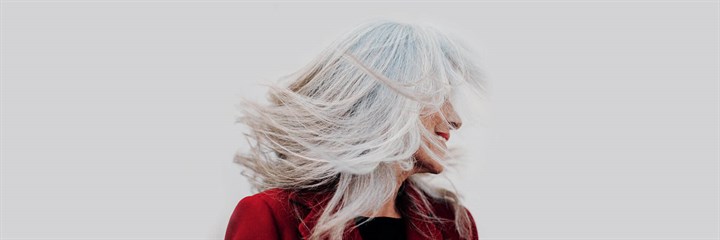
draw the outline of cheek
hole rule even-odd
[[[417,163],[415,167],[415,173],[433,173],[437,174],[443,171],[442,165],[437,161],[430,157],[428,153],[421,147],[416,151],[415,156]],[[421,118],[421,122],[425,129],[429,131],[430,134],[434,134],[436,125],[442,120],[437,113],[433,115]],[[433,153],[441,158],[444,157],[444,151],[440,149],[433,144],[431,139],[423,138],[423,144],[429,148]],[[440,142],[440,147],[445,147],[444,143]]]
[[[438,122],[438,114],[435,114],[421,118],[421,122],[424,128],[432,133],[434,133],[435,128]]]
[[[415,169],[416,173],[433,173],[437,174],[443,171],[442,165],[436,160],[431,157],[423,148],[419,148],[415,154],[415,158],[417,162]],[[432,144],[429,139],[424,139],[424,143],[433,153],[441,158],[444,157],[444,151],[439,149]],[[441,147],[444,147],[443,143],[441,143]]]

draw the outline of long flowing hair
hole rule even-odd
[[[476,94],[483,94],[484,85],[478,66],[468,48],[431,27],[386,21],[379,21],[360,26],[335,42],[304,68],[269,89],[269,104],[262,104],[245,100],[240,104],[242,113],[237,121],[248,126],[249,152],[238,152],[234,160],[247,168],[243,172],[259,191],[274,188],[302,191],[332,190],[332,195],[312,232],[311,239],[340,239],[350,221],[362,213],[377,213],[381,205],[396,195],[398,167],[409,172],[416,163],[414,155],[420,148],[442,165],[446,161],[430,150],[433,144],[435,149],[443,149],[434,134],[423,127],[421,117],[440,112],[440,107],[447,101],[454,101],[457,90],[473,89]],[[424,193],[422,198],[409,201],[414,209],[428,209],[432,201],[445,201],[454,209],[456,226],[460,236],[471,236],[472,227],[468,214],[454,191],[434,186],[420,177],[413,175],[407,179],[413,188]],[[422,216],[427,221],[443,221],[438,216],[428,214]],[[429,144],[422,139],[430,139]]]

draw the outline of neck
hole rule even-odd
[[[365,214],[362,216],[381,217],[402,218],[402,217],[396,206],[396,201],[398,194],[399,189],[403,183],[413,172],[399,172],[397,181],[398,181],[396,186],[394,192],[393,196],[387,201],[383,204],[378,213],[374,215],[370,214]]]

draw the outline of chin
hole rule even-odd
[[[429,169],[428,173],[436,174],[440,174],[444,169],[442,166],[438,165],[439,166],[434,166],[433,168]]]
[[[418,159],[415,168],[414,173],[424,173],[437,174],[441,173],[444,169],[444,167],[438,163],[433,160],[427,161],[425,161]]]

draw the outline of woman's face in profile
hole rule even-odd
[[[446,142],[450,139],[450,130],[458,129],[462,124],[461,120],[450,102],[446,101],[441,108],[440,112],[436,112],[430,115],[421,117],[421,122],[427,130],[434,134],[435,139],[430,139],[424,138],[423,142],[433,153],[441,158],[445,157],[444,155],[447,148]],[[414,154],[417,161],[414,171],[416,173],[431,173],[436,174],[443,171],[443,166],[435,160],[434,161],[422,147]],[[439,146],[443,149],[438,149],[431,141],[439,142]],[[445,115],[445,119],[441,117]]]

